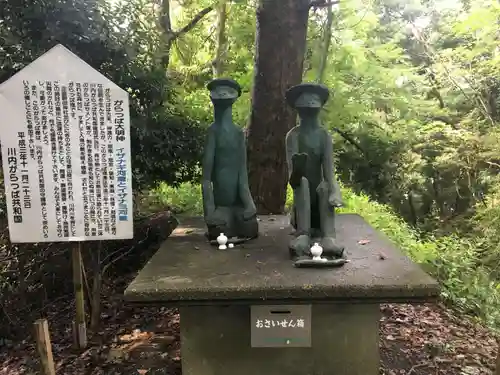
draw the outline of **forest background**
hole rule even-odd
[[[347,212],[357,212],[389,237],[442,283],[442,297],[454,307],[493,328],[500,328],[500,76],[500,5],[497,1],[451,0],[410,1],[378,0],[313,1],[308,20],[302,80],[324,82],[333,92],[322,115],[323,125],[332,131],[337,174],[342,183]],[[205,84],[215,76],[228,76],[240,82],[244,92],[234,107],[234,121],[244,127],[252,121],[252,86],[254,82],[257,0],[197,0],[3,0],[0,12],[0,84],[57,43],[63,44],[130,93],[134,189],[137,221],[165,209],[178,213],[200,214],[199,160],[203,149],[203,135],[213,116]],[[20,332],[27,321],[64,294],[73,291],[68,278],[54,258],[69,259],[68,251],[53,244],[14,246],[8,240],[4,201],[1,210],[3,230],[0,264],[0,339]],[[88,255],[98,263],[94,279],[123,257],[119,250],[101,250]],[[255,185],[260,170],[250,161],[250,183]],[[288,17],[291,13],[276,6],[276,17]],[[269,189],[280,190],[281,181],[267,181]],[[265,115],[271,118],[276,108],[269,107]],[[293,56],[282,64],[295,64]],[[277,43],[270,31],[270,43]],[[287,40],[290,45],[301,41]],[[285,202],[290,203],[289,190]]]

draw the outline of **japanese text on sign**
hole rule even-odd
[[[11,242],[33,242],[120,239],[133,237],[129,115],[127,93],[63,47],[58,45],[0,86],[0,108],[5,117],[0,127]]]
[[[304,319],[288,319],[274,320],[266,319],[262,320],[258,319],[255,323],[255,327],[258,328],[271,328],[275,327],[290,328],[305,328],[305,323]]]

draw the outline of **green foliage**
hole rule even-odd
[[[57,44],[61,43],[128,92],[130,100],[133,183],[136,194],[163,181],[174,184],[195,179],[201,146],[202,130],[197,119],[192,119],[180,105],[175,80],[166,76],[163,68],[154,63],[154,56],[148,48],[155,45],[155,34],[144,30],[144,22],[139,1],[134,1],[126,7],[126,18],[120,10],[105,6],[103,1],[63,0],[5,0],[0,7],[0,84],[25,66]],[[29,244],[29,246],[13,245],[8,241],[7,223],[4,217],[4,194],[1,194],[0,206],[2,234],[0,238],[0,306],[0,336],[5,338],[24,326],[24,321],[29,321],[51,302],[71,292],[71,283],[61,282],[61,268],[64,272],[63,280],[67,280],[66,267],[59,264],[68,265],[68,247],[55,244]],[[148,230],[147,235],[140,241],[150,241],[155,237]],[[141,233],[135,230],[136,240],[141,239]],[[104,253],[102,259],[111,260]],[[118,248],[113,254],[123,251]],[[113,244],[123,246],[119,241]],[[3,177],[0,181],[3,190]]]
[[[462,8],[435,1],[348,0],[333,9],[333,27],[324,80],[332,94],[323,114],[323,121],[333,134],[337,173],[344,184],[345,212],[359,213],[441,281],[445,298],[464,311],[482,318],[491,325],[499,325],[500,231],[500,96],[498,35],[499,3],[493,0],[477,0]],[[57,43],[62,43],[130,93],[131,103],[134,187],[138,193],[152,187],[142,203],[152,210],[171,208],[174,212],[200,214],[202,210],[199,185],[187,181],[197,181],[204,129],[212,120],[212,110],[205,85],[213,76],[212,65],[217,47],[216,27],[217,13],[213,10],[200,19],[189,31],[177,36],[170,47],[160,23],[160,3],[143,0],[84,1],[80,0],[6,0],[0,9],[0,83]],[[244,90],[234,107],[234,121],[244,127],[248,122],[253,75],[256,1],[228,1],[223,60],[224,74],[238,80]],[[320,65],[327,9],[319,8],[311,12],[304,69],[304,81],[315,81]],[[170,0],[172,30],[176,30],[190,23],[202,8],[216,4],[213,0]],[[170,57],[168,71],[158,58],[167,51]],[[292,197],[289,189],[286,202],[289,210]],[[287,69],[285,63],[275,69]]]
[[[138,8],[142,5],[139,0],[126,6],[128,26],[127,33],[118,21],[123,14],[124,9],[117,10],[109,7],[100,7],[101,1],[49,1],[27,0],[23,2],[7,1],[0,11],[0,37],[2,41],[0,51],[0,83],[55,45],[61,43],[130,93],[131,106],[131,140],[134,171],[134,187],[139,191],[164,181],[174,184],[195,178],[201,149],[202,131],[198,122],[179,109],[178,100],[172,81],[166,77],[164,70],[154,64],[153,59],[143,44],[144,28]],[[155,35],[147,37],[153,44]]]
[[[182,36],[176,44],[176,52],[173,57],[171,66],[182,78],[183,86],[179,89],[189,105],[185,106],[188,111],[204,121],[208,125],[212,120],[212,108],[205,85],[212,77],[212,62],[214,58],[215,44],[215,28],[216,16],[214,12],[207,17],[207,21],[189,33]],[[224,55],[224,74],[238,81],[242,88],[242,94],[233,107],[233,114],[234,122],[245,127],[249,119],[250,111],[249,105],[253,80],[253,64],[255,29],[255,5],[253,1],[234,1],[227,4],[228,21],[226,25],[226,51]],[[179,16],[179,23],[188,20],[195,10],[199,10],[206,2],[193,2],[192,6],[184,7]],[[188,60],[182,57],[189,56]]]
[[[500,178],[488,195],[484,198],[484,204],[478,204],[475,214],[472,221],[475,234],[479,240],[478,255],[481,257],[480,262],[487,267],[492,277],[496,280],[500,279],[500,193]]]
[[[442,289],[442,297],[461,311],[474,317],[478,317],[488,325],[496,328],[500,327],[500,288],[498,282],[491,278],[488,268],[481,263],[478,251],[480,244],[478,239],[467,239],[454,235],[440,237],[428,236],[424,238],[396,215],[388,206],[372,201],[365,195],[358,195],[344,187],[343,192],[346,207],[341,211],[360,214],[372,225],[386,235],[387,237],[440,282]]]
[[[203,208],[201,196],[201,185],[190,183],[184,183],[175,188],[166,184],[162,183],[157,188],[150,191],[148,195],[144,199],[143,206],[148,207],[152,211],[168,209],[177,214],[202,215],[203,213]]]

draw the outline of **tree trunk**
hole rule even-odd
[[[417,222],[417,217],[415,208],[414,203],[413,195],[413,191],[410,189],[408,193],[408,201],[410,210],[411,218],[413,226],[416,226]]]
[[[432,180],[432,184],[434,195],[434,201],[435,201],[438,208],[440,218],[444,218],[445,216],[445,210],[443,200],[441,196],[440,190],[440,186],[439,181],[440,181],[440,177],[438,172],[435,172],[434,176]]]
[[[196,14],[193,17],[188,23],[178,30],[173,31],[170,16],[171,12],[170,5],[170,0],[162,0],[160,13],[158,21],[161,29],[161,43],[158,54],[158,62],[166,69],[169,67],[171,50],[174,42],[180,37],[191,30],[209,13],[213,10],[214,6],[212,5],[206,7],[202,9]]]
[[[285,103],[285,93],[287,89],[301,82],[306,42],[308,16],[310,0],[260,0],[257,12],[256,50],[251,115],[247,132],[248,140],[248,163],[250,188],[259,214],[283,213],[286,199],[287,173],[285,150],[285,134],[295,125],[296,113]]]
[[[161,13],[159,19],[159,23],[161,26],[161,40],[162,44],[160,47],[159,60],[162,66],[167,70],[170,60],[170,53],[173,42],[175,37],[171,27],[170,12],[170,0],[163,0],[161,4]]]
[[[318,74],[317,79],[318,83],[323,83],[325,70],[326,70],[327,62],[331,41],[332,35],[333,13],[333,5],[329,5],[327,9],[327,18],[323,35],[321,57],[320,64],[318,70]]]
[[[213,72],[214,78],[221,77],[223,73],[224,69],[224,61],[226,45],[225,30],[226,26],[227,10],[227,5],[225,0],[221,0],[220,4],[218,6],[217,34],[216,47],[216,53],[215,58],[213,64]]]

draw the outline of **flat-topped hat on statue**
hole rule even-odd
[[[289,247],[292,257],[302,260],[310,255],[310,247],[317,242],[323,249],[323,255],[328,256],[330,261],[344,256],[344,247],[337,244],[335,229],[335,208],[343,205],[339,186],[334,175],[332,139],[328,131],[322,127],[319,118],[319,111],[329,98],[329,90],[325,85],[310,83],[303,83],[290,88],[286,93],[286,100],[289,105],[297,110],[300,120],[299,124],[290,130],[286,136],[286,148],[289,176],[289,182],[293,190],[293,205],[291,217],[291,223],[295,230],[294,237],[290,242]]]
[[[289,105],[294,108],[321,108],[326,103],[329,98],[330,94],[329,90],[326,86],[321,84],[307,83],[302,83],[297,85],[290,88],[286,93],[286,100]]]
[[[229,239],[229,243],[239,243],[254,238],[258,236],[258,225],[255,205],[249,189],[246,156],[246,142],[244,134],[240,127],[234,124],[232,118],[232,106],[241,94],[241,87],[237,82],[229,78],[219,78],[210,81],[207,85],[214,108],[214,121],[208,129],[203,157],[202,180],[204,216],[207,227],[207,237],[212,244],[216,245],[218,236],[222,233]]]
[[[217,78],[212,80],[208,83],[206,87],[210,92],[210,96],[215,98],[219,98],[220,96],[227,97],[236,98],[240,97],[242,92],[241,87],[236,81],[230,78]]]

